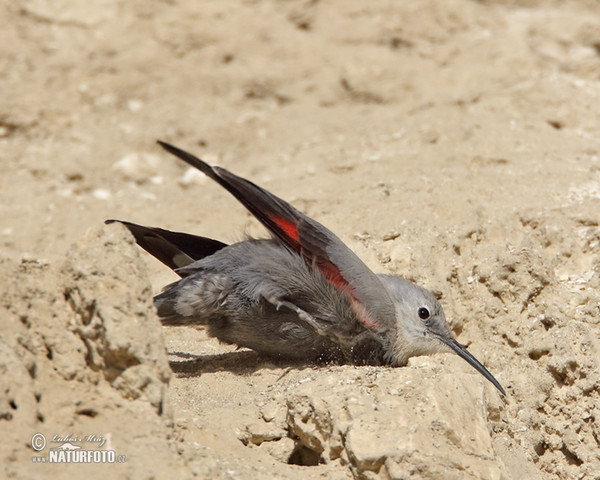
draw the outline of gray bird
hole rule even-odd
[[[209,334],[226,343],[240,345],[271,356],[319,362],[337,361],[358,364],[405,366],[409,357],[443,352],[454,352],[464,359],[505,395],[504,389],[488,370],[456,340],[447,323],[442,306],[430,292],[397,276],[374,273],[330,230],[264,189],[217,166],[211,166],[194,156],[169,144],[158,141],[163,148],[201,171],[226,189],[252,213],[272,234],[271,239],[249,239],[230,245],[208,238],[115,220],[125,225],[131,232],[140,246],[176,272],[182,279],[167,286],[153,299],[163,325],[206,325]]]

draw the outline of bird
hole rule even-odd
[[[247,238],[236,243],[228,244],[210,238],[112,219],[104,223],[119,222],[131,232],[138,245],[174,271],[180,278],[154,297],[154,306],[163,325],[205,327],[209,335],[222,342],[248,348],[266,356],[310,362],[337,362],[361,365],[405,366],[411,357],[445,352],[457,354],[488,380],[503,396],[507,393],[493,375],[456,339],[447,322],[442,305],[431,292],[397,275],[375,273],[334,233],[287,202],[252,182],[236,175],[219,166],[212,166],[186,151],[159,140],[158,144],[165,150],[202,172],[229,192],[270,232],[270,238]]]

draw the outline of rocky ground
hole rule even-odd
[[[595,1],[349,1],[287,0],[197,2],[190,0],[137,1],[27,0],[0,4],[0,161],[1,320],[0,325],[0,454],[4,478],[160,478],[561,479],[600,479],[600,226],[600,122],[600,7]],[[436,293],[459,340],[490,369],[507,390],[505,399],[460,358],[447,354],[414,358],[405,369],[277,363],[209,339],[201,329],[161,327],[152,307],[151,297],[176,276],[138,249],[119,225],[102,226],[105,219],[116,218],[233,241],[261,229],[226,192],[156,148],[156,138],[177,144],[268,188],[332,229],[376,271],[398,273]],[[125,461],[112,464],[51,465],[32,462],[71,435],[72,443],[90,450],[92,433]],[[36,453],[33,435],[43,433],[48,445]]]

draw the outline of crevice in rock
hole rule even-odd
[[[535,361],[539,360],[541,358],[546,355],[550,353],[550,349],[543,347],[539,348],[535,348],[531,350],[528,354],[529,358]]]
[[[534,450],[536,454],[540,457],[544,455],[548,448],[548,446],[545,441],[541,441],[534,446]]]
[[[302,466],[316,466],[322,463],[324,463],[320,453],[310,449],[304,445],[297,443],[288,460],[288,464]]]
[[[97,416],[98,415],[98,411],[92,408],[87,407],[89,408],[83,408],[76,411],[77,414],[80,415],[89,416],[87,417],[93,418]]]
[[[580,459],[572,452],[565,446],[563,446],[560,450],[560,451],[564,456],[566,460],[570,465],[581,466],[584,462]]]
[[[511,348],[517,348],[519,345],[508,337],[506,334],[503,334],[502,337],[508,344]]]

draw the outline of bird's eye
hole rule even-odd
[[[428,309],[425,307],[420,307],[418,310],[418,315],[421,319],[425,320],[429,318],[430,317],[430,313]]]

